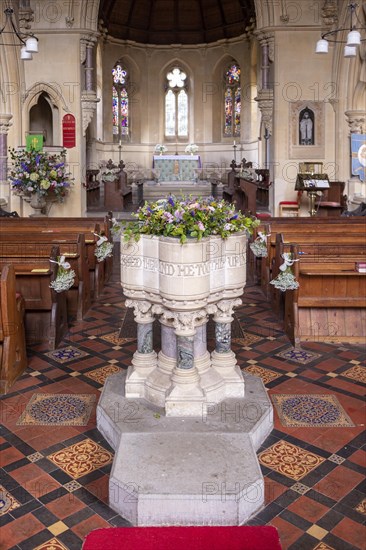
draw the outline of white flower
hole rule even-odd
[[[161,144],[157,144],[155,147],[155,152],[160,152],[158,153],[165,152],[167,151],[167,147],[165,145]]]
[[[98,242],[102,241],[101,242],[100,244],[96,246],[95,251],[94,253],[96,257],[98,262],[102,262],[105,258],[110,257],[112,256],[113,250],[113,243],[109,242],[108,242],[107,238],[106,238],[101,241],[101,238]]]
[[[296,280],[292,272],[290,267],[288,266],[287,271],[283,271],[274,279],[269,282],[277,289],[283,292],[287,290],[295,290],[299,287],[299,283]]]
[[[193,143],[186,146],[185,151],[187,153],[196,153],[198,150],[198,146],[195,144]]]
[[[67,269],[66,270],[61,267],[58,270],[57,276],[55,280],[51,282],[49,286],[58,293],[69,290],[73,286],[75,278],[75,273],[73,270]]]

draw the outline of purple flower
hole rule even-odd
[[[173,208],[175,205],[173,198],[170,196],[169,195],[168,202]]]
[[[205,229],[205,227],[201,221],[200,220],[197,224],[197,226],[200,231],[204,231]]]
[[[182,221],[183,217],[183,212],[179,210],[176,210],[174,214],[174,215],[176,219],[176,221]]]

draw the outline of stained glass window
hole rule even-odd
[[[129,132],[129,106],[128,83],[128,72],[121,64],[117,63],[112,71],[113,86],[112,87],[112,119],[114,140],[117,141],[124,137],[128,136]]]
[[[166,78],[165,111],[165,135],[169,137],[188,137],[188,105],[187,82],[187,75],[180,68],[176,67],[167,73]]]
[[[224,136],[240,136],[241,108],[241,99],[240,76],[240,67],[236,64],[231,64],[226,70],[224,76],[225,83],[224,100]]]

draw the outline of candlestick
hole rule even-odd
[[[236,141],[234,139],[234,143],[233,145],[235,148],[236,144]]]

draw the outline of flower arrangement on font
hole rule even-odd
[[[33,149],[29,151],[23,150],[17,151],[12,148],[9,151],[12,162],[12,166],[9,177],[12,189],[15,194],[21,195],[29,197],[34,194],[44,197],[52,195],[59,202],[63,202],[73,184],[73,180],[70,173],[66,171],[65,158],[65,151],[60,154],[53,154],[43,151],[37,151]]]
[[[274,279],[269,282],[277,289],[283,292],[287,290],[295,290],[300,286],[294,275],[292,271],[291,266],[299,259],[294,259],[292,253],[284,253],[281,255],[284,261],[279,267],[280,271],[279,275]]]
[[[96,246],[94,254],[96,257],[98,262],[101,262],[108,257],[111,257],[113,253],[113,243],[109,242],[107,237],[104,235],[100,235],[96,233],[93,234],[95,235],[99,238],[96,244]]]
[[[152,203],[146,203],[133,215],[138,219],[123,226],[124,240],[128,241],[132,239],[138,241],[141,234],[179,238],[182,244],[190,238],[200,239],[213,235],[226,239],[231,233],[246,231],[251,235],[253,228],[261,223],[254,217],[246,217],[241,212],[236,212],[233,206],[224,200],[219,201],[212,197],[203,198],[187,197],[178,197],[171,195]],[[117,225],[113,229],[114,233],[117,229]]]
[[[267,238],[271,235],[258,231],[258,235],[257,237],[249,246],[253,253],[256,257],[267,257],[268,253],[267,248]]]
[[[55,263],[59,266],[57,272],[57,276],[55,280],[51,282],[49,286],[58,293],[69,290],[73,286],[75,278],[75,272],[71,268],[70,263],[65,261],[65,256],[59,257],[57,261],[50,259],[50,262]]]
[[[193,144],[188,144],[185,149],[186,154],[187,153],[190,153],[192,155],[198,152],[198,146],[196,144],[192,143]]]
[[[166,146],[162,144],[156,144],[155,148],[155,152],[160,154],[161,155],[168,150]]]

